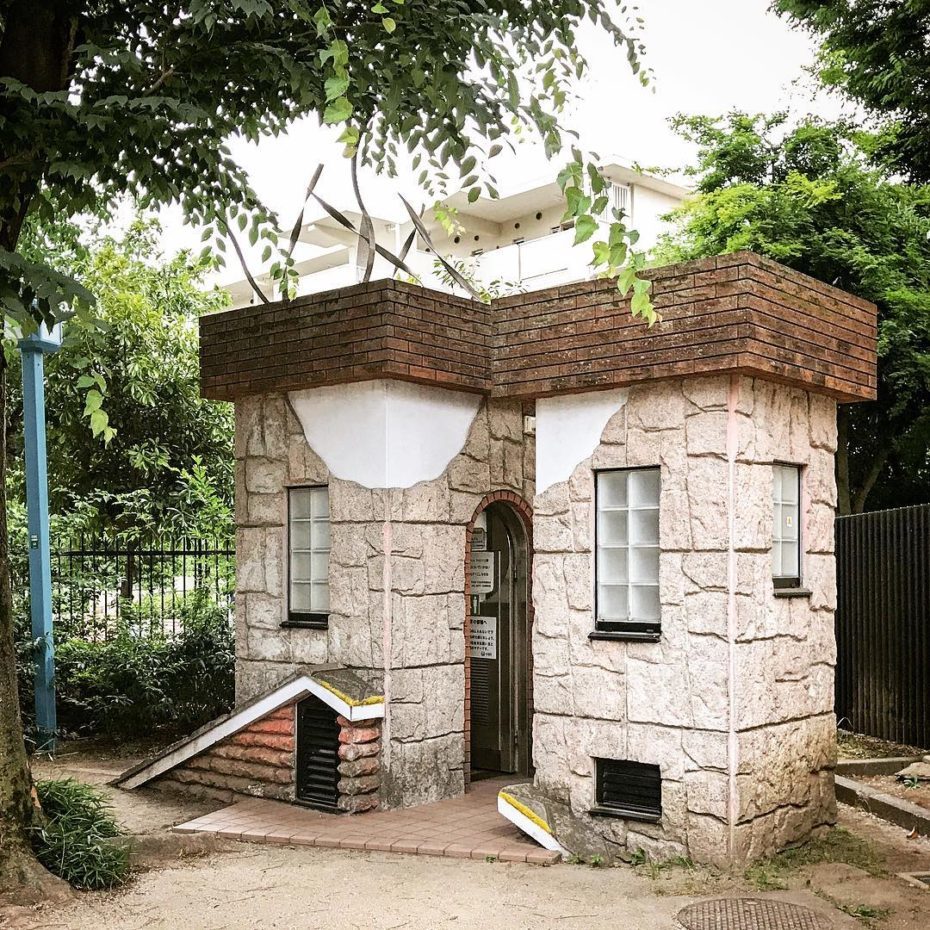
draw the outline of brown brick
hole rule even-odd
[[[876,387],[876,308],[868,302],[751,253],[741,253],[649,270],[653,301],[663,320],[651,328],[630,315],[629,302],[611,281],[587,281],[497,300],[490,306],[395,281],[383,281],[205,317],[201,321],[202,390],[205,396],[229,400],[252,394],[389,377],[498,396],[532,398],[558,393],[626,385],[653,379],[728,372],[759,376],[829,393],[843,402],[874,398]]]
[[[380,770],[380,759],[376,756],[368,756],[352,761],[344,760],[339,763],[338,768],[340,775],[350,778],[374,774]]]
[[[380,728],[375,726],[355,726],[351,727],[342,727],[339,734],[339,743],[350,744],[369,743],[380,739]]]
[[[379,790],[381,783],[380,775],[375,774],[371,775],[349,778],[341,778],[338,783],[338,790],[340,795],[351,796],[370,793]]]
[[[338,799],[337,806],[339,810],[348,813],[360,813],[377,809],[380,804],[380,796],[378,792],[350,796],[346,795],[342,796]]]
[[[292,735],[294,731],[293,717],[283,718],[266,717],[249,725],[243,732],[256,733],[273,734]]]
[[[354,761],[363,758],[375,756],[379,755],[381,750],[381,743],[380,739],[373,742],[365,743],[343,743],[339,746],[338,755],[340,760],[349,761]]]

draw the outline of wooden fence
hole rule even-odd
[[[836,712],[840,726],[875,737],[921,747],[930,747],[930,504],[837,518],[836,527],[837,589],[836,635],[837,639]]]

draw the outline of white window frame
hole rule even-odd
[[[330,611],[329,596],[329,560],[331,527],[328,486],[297,486],[287,488],[288,494],[288,616],[287,625],[327,626]],[[306,568],[298,568],[296,557],[300,557]],[[295,595],[308,594],[307,599]]]
[[[773,516],[772,569],[774,588],[779,589],[800,588],[803,568],[803,551],[801,517],[802,511],[802,465],[778,462],[773,465]],[[786,546],[796,546],[796,566],[788,565],[789,569],[793,567],[795,571],[785,570]]]
[[[595,602],[595,628],[591,638],[630,638],[655,640],[659,638],[661,625],[661,598],[659,572],[661,551],[659,533],[661,490],[661,469],[657,466],[639,468],[595,470],[595,544],[594,548]],[[605,607],[610,589],[615,589],[615,595],[625,588],[626,616],[608,615]],[[608,490],[604,485],[609,476],[623,476],[624,484],[623,503],[609,502]],[[649,590],[648,600],[655,604],[655,610],[647,614],[638,613],[636,589]],[[634,481],[645,488],[647,482],[654,484],[655,497],[634,499],[629,492]],[[610,552],[621,552],[624,556],[612,567],[615,581],[605,577],[610,571],[606,563]],[[637,576],[632,555],[637,551],[650,553]],[[621,538],[608,542],[607,521],[613,514],[616,523],[614,531]],[[634,529],[636,523],[643,525],[638,537]],[[643,533],[643,529],[649,529],[648,539]]]

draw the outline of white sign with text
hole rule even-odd
[[[493,617],[478,616],[472,615],[470,626],[469,651],[470,658],[497,659],[497,619]]]
[[[494,589],[494,561],[495,553],[491,551],[473,551],[471,554],[470,595],[485,595],[491,593]]]

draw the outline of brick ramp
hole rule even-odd
[[[496,810],[497,793],[508,779],[490,779],[478,783],[465,796],[404,810],[371,812],[358,815],[329,815],[294,805],[262,799],[245,800],[175,827],[175,832],[211,834],[223,838],[248,842],[297,845],[359,850],[384,851],[458,858],[488,859],[550,866],[561,858],[559,853],[541,848],[500,815]]]

